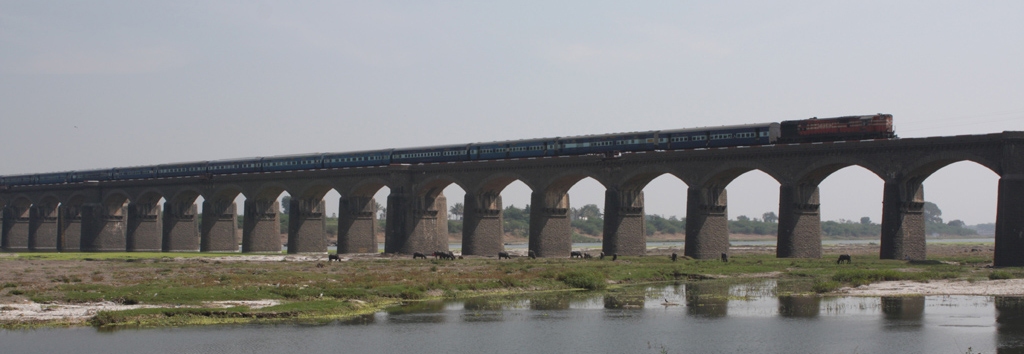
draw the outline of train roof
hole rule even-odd
[[[327,156],[344,155],[357,155],[377,153],[389,153],[396,149],[390,148],[388,149],[362,150],[361,151],[339,152],[332,152],[323,154]]]
[[[443,145],[423,146],[419,147],[399,148],[393,150],[397,152],[399,151],[422,150],[444,149],[449,148],[466,148],[472,144],[467,143],[465,144],[455,144]]]
[[[217,160],[213,160],[207,161],[212,164],[214,163],[219,164],[235,162],[245,162],[262,159],[264,157],[256,156],[252,156],[254,157],[241,158],[225,159]]]
[[[876,113],[878,114],[860,115],[856,115],[824,118],[814,117],[806,119],[781,121],[784,123],[793,122],[797,122],[809,120],[819,120],[842,119],[848,119],[852,118],[867,119],[875,117],[890,117],[893,115],[882,113]]]
[[[774,122],[770,122],[768,123],[747,124],[735,125],[713,126],[700,127],[696,128],[690,128],[667,130],[663,130],[660,132],[667,133],[674,133],[697,132],[715,130],[721,130],[744,129],[764,127],[769,127],[779,124]]]

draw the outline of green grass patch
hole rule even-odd
[[[557,279],[572,288],[581,288],[589,290],[598,290],[605,289],[607,285],[602,275],[595,272],[579,271],[570,271],[558,275]]]

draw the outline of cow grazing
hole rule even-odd
[[[508,252],[505,252],[503,251],[498,253],[498,259],[510,259],[510,256]]]
[[[584,253],[583,258],[586,259],[592,259],[593,257],[592,255],[588,253]]]
[[[417,259],[421,258],[425,260],[427,259],[427,256],[425,254],[418,252],[414,252],[413,255],[413,259]]]
[[[601,252],[599,256],[599,259],[603,260],[605,256],[605,253],[603,252]]]
[[[671,255],[671,259],[673,262],[677,261],[678,256],[677,253],[672,253]]]
[[[724,262],[728,262],[728,255],[726,253],[722,253],[721,256],[721,261]]]
[[[328,257],[329,262],[334,261],[341,261],[340,256],[337,254],[329,254]]]
[[[528,257],[531,259],[536,259],[536,254],[533,250],[529,250],[528,253]]]
[[[852,259],[850,255],[848,254],[843,254],[838,257],[837,264],[841,264],[844,262],[848,264],[852,263]]]
[[[583,258],[583,256],[582,252],[578,251],[572,251],[570,255],[570,258]]]
[[[616,261],[618,256],[617,253],[613,253],[612,257],[612,261]]]

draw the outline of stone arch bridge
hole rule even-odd
[[[567,257],[571,250],[568,190],[577,182],[590,176],[606,187],[603,252],[642,256],[646,250],[643,186],[663,174],[673,175],[688,185],[685,255],[701,259],[715,258],[728,251],[726,186],[735,178],[753,169],[762,171],[781,183],[777,257],[820,258],[822,253],[818,185],[833,172],[848,166],[861,166],[884,180],[883,213],[880,257],[888,259],[922,259],[926,257],[922,183],[929,175],[945,166],[960,161],[974,161],[999,175],[995,257],[996,266],[1024,266],[1024,132],[1008,132],[985,135],[778,145],[628,153],[612,157],[595,155],[442,163],[175,178],[167,178],[13,187],[0,193],[0,204],[4,205],[1,248],[12,251],[238,251],[236,196],[245,195],[241,252],[276,252],[281,250],[278,197],[285,191],[291,194],[287,244],[289,253],[326,253],[324,195],[333,189],[342,196],[339,203],[339,253],[377,252],[375,192],[389,186],[384,252],[406,254],[447,249],[446,201],[441,191],[454,182],[466,191],[464,205],[463,254],[492,256],[503,249],[501,190],[517,179],[532,188],[529,248],[541,257]],[[200,195],[204,199],[201,219],[195,204]]]

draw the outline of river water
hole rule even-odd
[[[778,282],[771,280],[744,284],[706,281],[602,293],[549,293],[515,297],[483,297],[457,301],[418,302],[350,320],[316,324],[247,325],[101,331],[91,328],[19,330],[0,330],[0,353],[455,353],[967,353],[1024,353],[1024,297],[942,296],[889,298],[861,297],[777,296]]]

